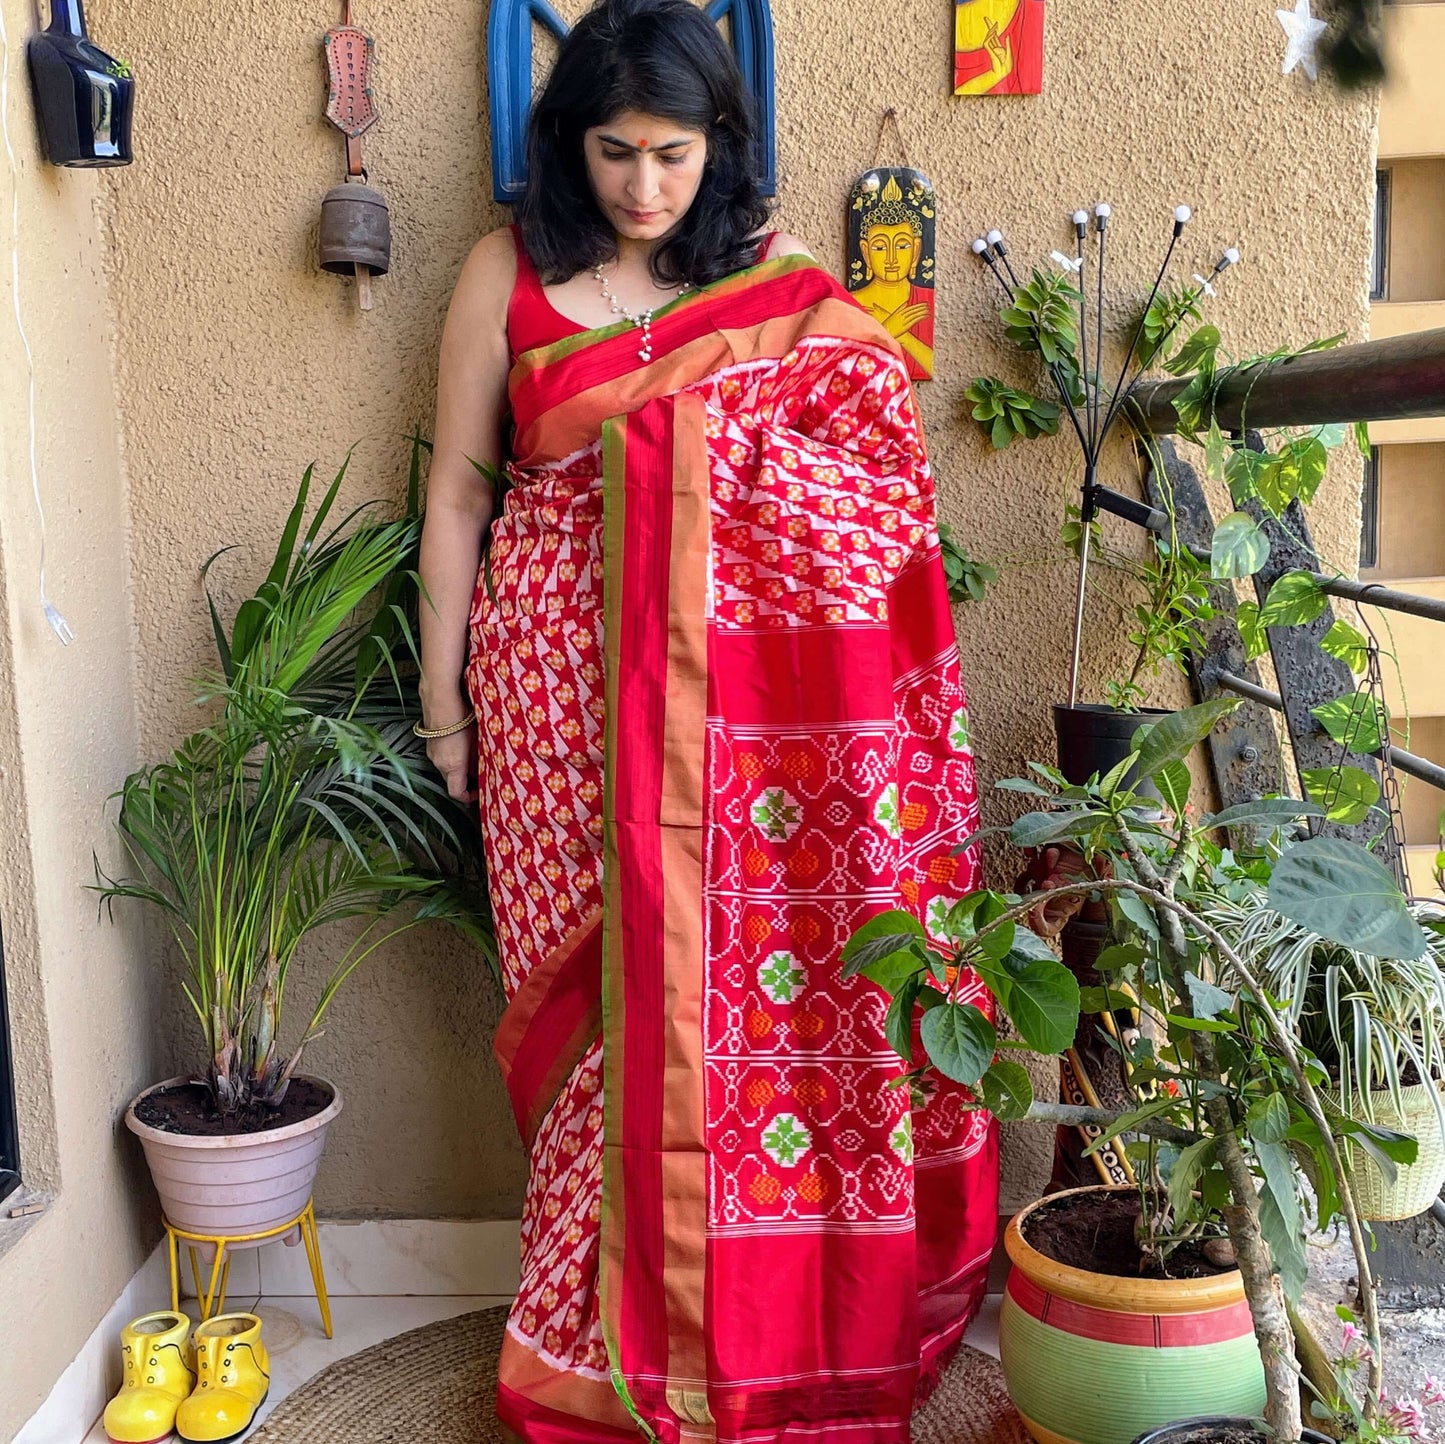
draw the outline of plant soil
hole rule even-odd
[[[1092,1272],[1116,1277],[1199,1278],[1230,1272],[1233,1266],[1218,1267],[1205,1257],[1201,1240],[1190,1240],[1174,1250],[1161,1268],[1157,1258],[1144,1258],[1135,1236],[1141,1212],[1139,1195],[1131,1190],[1127,1192],[1079,1194],[1044,1203],[1031,1214],[1022,1227],[1026,1242],[1054,1261]]]
[[[1165,1444],[1268,1444],[1268,1437],[1248,1424],[1217,1424],[1209,1423],[1170,1433]]]
[[[334,1098],[333,1090],[319,1081],[298,1076],[291,1081],[279,1109],[256,1108],[228,1119],[215,1108],[209,1089],[202,1085],[190,1082],[150,1093],[137,1104],[135,1112],[139,1122],[166,1132],[195,1136],[247,1135],[303,1122],[324,1110]]]

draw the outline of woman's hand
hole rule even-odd
[[[477,800],[478,732],[477,727],[469,727],[462,731],[443,738],[429,739],[426,750],[428,757],[443,778],[449,794],[457,802],[470,804]]]
[[[426,743],[427,756],[442,777],[450,796],[459,803],[472,803],[477,797],[478,753],[479,725],[475,723],[448,736],[428,739]],[[460,688],[451,685],[429,686],[424,682],[420,690],[424,728],[448,727],[472,712],[472,701]]]

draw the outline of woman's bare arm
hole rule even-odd
[[[774,237],[768,251],[768,259],[774,259],[789,255],[803,255],[812,257],[812,253],[807,244],[795,235],[779,231]]]
[[[505,311],[515,275],[515,253],[509,232],[497,231],[479,241],[464,264],[451,299],[440,348],[437,414],[419,566],[426,593],[420,607],[422,674],[420,690],[425,726],[446,727],[471,711],[464,684],[469,617],[484,536],[494,505],[493,487],[472,462],[498,468],[502,461],[502,428],[509,363]],[[434,741],[428,750],[455,797],[469,799],[475,733],[470,731]]]

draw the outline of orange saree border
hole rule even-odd
[[[659,807],[663,905],[663,983],[670,1026],[665,1039],[663,1133],[663,1290],[668,1326],[669,1403],[680,1417],[706,1423],[706,1356],[703,1331],[707,1176],[703,1087],[704,945],[702,911],[697,902],[703,895],[703,766],[708,663],[706,621],[710,512],[708,454],[702,398],[684,394],[673,404],[673,458],[666,672]]]
[[[515,365],[508,387],[516,425],[515,464],[521,469],[567,456],[594,442],[607,421],[636,412],[651,401],[674,394],[710,374],[736,363],[784,357],[805,336],[827,336],[886,350],[902,360],[902,350],[817,263],[806,257],[791,256],[768,262],[670,304],[652,321],[656,360],[639,364],[635,328],[606,328],[525,354]]]
[[[571,1073],[602,1030],[601,982],[602,958],[601,911],[595,909],[554,951],[528,974],[504,1011],[493,1044],[523,1142],[530,1151],[542,1121]]]

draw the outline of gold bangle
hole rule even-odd
[[[414,723],[413,730],[414,735],[420,738],[429,740],[443,738],[460,732],[473,725],[478,720],[475,710],[456,723],[441,728],[431,729],[424,728],[420,722]]]

